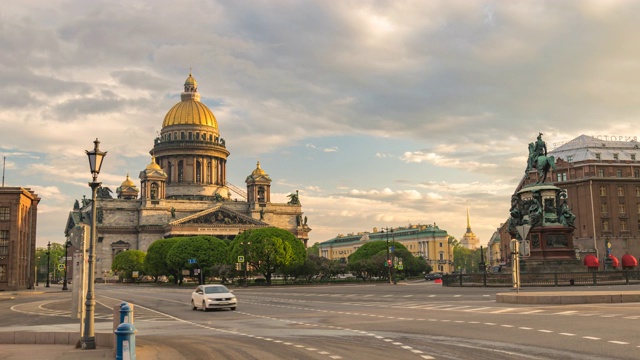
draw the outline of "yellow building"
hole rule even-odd
[[[363,232],[355,234],[339,235],[332,239],[319,243],[319,255],[332,260],[338,260],[346,262],[349,255],[353,253],[361,246],[367,242],[372,241],[388,241],[391,246],[394,242],[398,242],[405,246],[414,256],[420,256],[424,258],[434,271],[447,273],[453,271],[453,252],[448,241],[449,236],[446,230],[441,229],[435,224],[431,225],[410,225],[406,227],[399,227],[391,229],[387,232],[374,228],[372,232]]]

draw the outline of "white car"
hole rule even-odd
[[[231,293],[234,292],[223,285],[199,285],[191,295],[191,305],[193,310],[197,310],[199,306],[203,312],[209,309],[220,309],[227,308],[231,310],[236,310],[237,304],[236,296]]]

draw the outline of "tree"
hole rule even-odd
[[[306,258],[306,252],[303,243],[291,233],[285,230],[277,228],[262,228],[260,229],[250,230],[238,235],[231,243],[229,262],[234,264],[238,256],[246,256],[245,261],[256,271],[262,273],[265,277],[267,284],[271,284],[271,279],[272,275],[285,266],[290,265],[303,264]]]
[[[138,250],[129,250],[118,253],[115,257],[111,267],[112,271],[117,272],[120,279],[133,279],[133,272],[137,271],[142,275],[144,268],[144,259],[146,254],[142,251]]]
[[[202,283],[204,279],[210,272],[211,266],[226,263],[228,258],[228,246],[226,242],[215,237],[207,236],[196,236],[192,237],[183,237],[177,238],[177,242],[173,245],[167,254],[167,263],[172,268],[193,270],[198,268],[203,273],[199,278],[199,282]],[[189,259],[194,259],[196,263],[190,263]]]
[[[51,243],[49,258],[49,271],[47,272],[47,252],[48,248],[46,246],[42,247],[36,248],[36,261],[38,272],[36,275],[40,281],[46,281],[47,273],[50,274],[50,281],[54,281],[58,278],[64,276],[64,270],[60,271],[58,267],[59,264],[65,264],[64,257],[65,251],[64,244],[55,243]]]
[[[167,256],[170,250],[177,242],[179,238],[168,238],[166,239],[160,239],[153,242],[149,247],[145,259],[144,266],[146,274],[152,276],[156,282],[159,276],[173,276],[176,283],[179,278],[181,268],[174,268],[170,266],[167,261]]]

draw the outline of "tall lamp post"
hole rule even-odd
[[[47,253],[46,251],[47,257],[47,264],[46,279],[46,283],[45,287],[49,288],[50,286],[49,274],[50,268],[50,249],[51,245],[49,240],[47,247]]]
[[[82,350],[90,350],[96,348],[96,342],[94,330],[94,322],[95,300],[94,288],[95,266],[95,247],[97,227],[96,224],[97,212],[96,208],[97,190],[101,184],[97,179],[99,173],[102,165],[103,159],[106,153],[99,150],[99,142],[97,138],[94,142],[94,149],[91,151],[85,151],[88,157],[91,174],[92,172],[93,181],[89,183],[92,193],[91,223],[90,238],[88,252],[87,296],[86,294],[84,325],[81,343]]]
[[[70,243],[67,238],[67,240],[65,243],[65,254],[64,267],[65,265],[64,271],[65,269],[64,274],[63,285],[62,290],[68,290],[67,274],[68,262],[68,257],[67,259],[68,253],[68,249],[70,245]]]
[[[391,267],[392,265],[390,257],[389,244],[389,233],[390,229],[388,227],[384,228],[380,228],[382,232],[386,232],[386,258],[388,270],[388,275],[390,285],[392,282]]]
[[[389,231],[391,231],[392,237],[391,256],[392,264],[392,270],[391,268],[393,284],[397,284],[396,276],[396,272],[395,265],[396,267],[395,260],[395,237],[394,230],[393,228]]]

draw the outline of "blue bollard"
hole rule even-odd
[[[132,309],[131,308],[127,303],[123,303],[122,305],[121,303],[120,314],[120,323],[133,323],[132,313]]]
[[[128,323],[121,323],[114,332],[116,335],[116,360],[136,360],[135,343],[135,333],[137,332],[135,328],[132,324]]]

